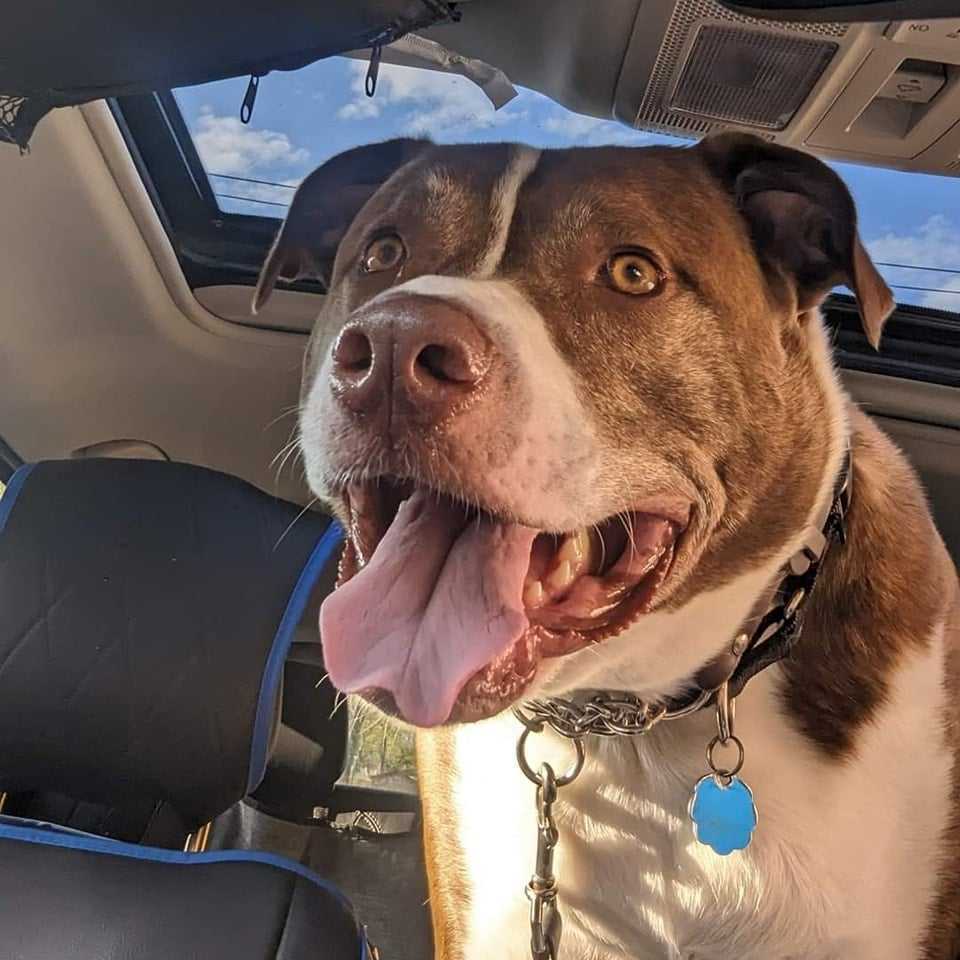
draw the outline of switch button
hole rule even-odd
[[[909,103],[928,104],[946,84],[946,74],[944,65],[915,60],[905,60],[890,77],[876,96],[881,99],[890,99]]]
[[[926,20],[911,20],[892,23],[886,31],[887,38],[894,42],[938,47],[942,49],[960,48],[960,17]]]

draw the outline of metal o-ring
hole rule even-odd
[[[745,756],[743,744],[736,736],[732,735],[724,741],[719,736],[715,736],[709,743],[706,749],[706,757],[708,765],[713,773],[722,779],[730,779],[738,774],[744,763]],[[731,768],[718,767],[714,762],[713,757],[715,748],[719,745],[725,745],[732,743],[737,747],[738,755],[736,764]]]
[[[566,786],[578,777],[583,768],[585,760],[585,751],[581,738],[574,738],[572,742],[576,751],[576,757],[573,764],[566,773],[555,778],[555,786],[560,787]],[[543,786],[543,781],[540,775],[531,768],[525,755],[525,748],[526,742],[532,730],[527,726],[521,734],[517,744],[517,760],[521,770],[530,781],[538,786]]]

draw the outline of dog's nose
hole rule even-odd
[[[472,318],[460,307],[438,298],[417,296],[408,296],[382,302],[369,312],[351,321],[341,332],[333,348],[331,378],[334,392],[347,407],[358,414],[371,414],[385,405],[421,421],[436,422],[452,412],[478,389],[490,367],[491,344]]]

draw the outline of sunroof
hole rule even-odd
[[[541,94],[520,88],[516,97],[497,111],[480,88],[463,77],[435,71],[385,64],[380,67],[375,96],[367,97],[364,87],[367,62],[338,57],[320,61],[293,73],[274,73],[261,80],[251,124],[241,124],[238,111],[248,82],[240,78],[175,91],[175,96],[223,212],[281,216],[299,179],[331,156],[357,145],[398,136],[428,136],[437,142],[480,142],[494,140],[517,140],[544,147],[598,144],[678,143],[675,139],[632,130],[616,121],[591,118],[571,112]]]

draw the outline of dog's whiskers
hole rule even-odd
[[[606,565],[606,548],[604,540],[601,534],[599,523],[593,523],[589,526],[595,533],[600,545],[601,558],[600,569],[603,570]]]
[[[272,459],[269,466],[272,468],[283,458],[289,454],[290,450],[298,445],[299,441],[299,437],[291,437],[288,441],[284,443],[276,454]]]
[[[291,430],[289,439],[281,448],[270,463],[270,468],[276,467],[275,476],[275,483],[279,483],[282,472],[290,457],[294,454],[294,465],[298,456],[302,456],[302,446],[298,426],[296,422]],[[275,465],[279,462],[279,466]]]
[[[295,466],[300,455],[299,443],[294,442],[286,452],[277,469],[275,479],[278,484],[282,473],[282,471],[293,456],[293,463]]]
[[[636,555],[636,545],[633,527],[628,514],[624,512],[617,513],[617,518],[623,526],[626,533],[630,552],[629,557],[631,564]]]
[[[347,695],[338,691],[334,700],[334,705],[329,718],[331,720],[335,717],[337,713],[348,701]]]
[[[287,417],[295,414],[299,414],[301,410],[300,404],[299,403],[283,409],[279,415],[269,421],[264,427],[264,432],[265,432]]]
[[[276,550],[298,521],[318,503],[318,497],[313,497],[303,508],[299,513],[283,532],[274,545],[273,549]]]

